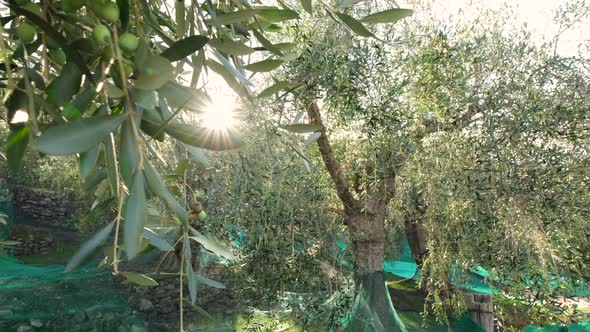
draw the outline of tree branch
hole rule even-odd
[[[360,203],[355,199],[350,191],[350,187],[348,182],[342,171],[340,164],[334,155],[326,133],[326,129],[322,121],[320,110],[316,102],[313,100],[307,110],[310,123],[321,125],[320,136],[316,142],[318,146],[326,167],[336,187],[337,194],[344,206],[345,211],[348,216],[351,213],[360,211]]]
[[[332,212],[343,217],[346,217],[346,214],[341,210],[336,208],[328,207],[324,209],[325,211]]]

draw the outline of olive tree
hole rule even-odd
[[[105,260],[118,275],[120,260],[134,258],[143,251],[147,243],[168,252],[172,246],[144,227],[150,198],[158,198],[175,215],[173,219],[180,231],[181,255],[180,281],[187,279],[191,301],[195,302],[197,277],[192,268],[189,242],[194,240],[219,255],[232,259],[233,253],[192,228],[182,198],[171,193],[157,170],[158,163],[164,163],[157,151],[157,141],[170,139],[198,157],[201,149],[222,150],[238,148],[241,143],[238,132],[230,129],[223,131],[206,128],[201,121],[187,122],[191,114],[200,114],[213,102],[206,89],[209,77],[217,75],[222,78],[247,107],[256,107],[256,99],[251,90],[253,83],[246,74],[272,71],[295,58],[286,30],[304,18],[326,12],[321,21],[337,21],[339,25],[369,38],[375,37],[364,25],[394,22],[409,13],[398,8],[370,14],[360,11],[364,24],[348,14],[353,3],[333,4],[303,0],[299,9],[280,1],[273,5],[244,2],[119,0],[115,2],[100,0],[80,1],[76,0],[31,2],[27,0],[9,2],[10,15],[2,18],[3,27],[0,33],[0,46],[2,57],[2,92],[5,98],[5,116],[11,131],[5,150],[9,165],[17,171],[26,153],[79,156],[80,175],[97,190],[96,208],[113,202],[117,207],[116,219],[90,239],[71,260],[66,269],[71,271],[114,232],[112,252]],[[124,273],[131,281],[154,285],[156,281],[147,276]]]
[[[468,276],[468,271],[479,265],[489,267],[494,287],[537,303],[552,303],[558,296],[574,297],[572,292],[543,281],[569,275],[559,281],[576,285],[586,279],[583,271],[586,230],[586,195],[582,194],[587,176],[585,164],[587,153],[587,69],[583,58],[563,58],[552,54],[548,46],[537,47],[527,30],[505,31],[503,20],[489,20],[490,24],[479,28],[431,24],[414,24],[403,30],[389,30],[387,42],[396,46],[356,38],[347,32],[330,27],[323,29],[314,26],[298,30],[298,38],[304,41],[303,55],[289,64],[278,84],[283,92],[276,95],[288,104],[277,110],[280,121],[301,118],[302,112],[311,124],[323,129],[307,138],[314,140],[342,207],[338,212],[348,230],[354,254],[357,283],[377,275],[376,285],[384,295],[382,277],[387,211],[402,223],[418,264],[422,269],[422,278],[435,312],[443,318],[450,305],[461,310],[462,294],[450,283]],[[383,298],[372,298],[372,307],[384,323],[390,316]],[[548,321],[532,311],[543,308],[536,304],[527,315],[540,324]],[[559,249],[564,241],[571,244],[566,252]],[[465,273],[457,274],[456,267],[461,267]],[[547,204],[558,197],[559,204]]]

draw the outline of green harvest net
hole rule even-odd
[[[391,305],[387,288],[375,287],[373,279],[371,286],[367,287],[362,283],[354,306],[347,316],[340,321],[343,331],[375,332],[380,331],[396,331],[445,332],[449,331],[462,332],[483,332],[483,329],[465,314],[457,320],[451,321],[448,325],[439,323],[432,319],[424,319],[418,312],[398,311]],[[416,279],[420,278],[420,272],[413,258],[409,243],[405,239],[402,245],[402,253],[397,260],[384,260],[384,272],[406,279],[412,278]],[[472,293],[483,294],[501,295],[501,292],[486,283],[485,278],[488,274],[484,268],[478,266],[474,271],[469,271],[466,275],[457,268],[455,272],[463,277],[457,279],[451,276],[451,280],[460,279],[461,283],[456,282],[457,286]],[[557,325],[541,327],[528,326],[522,332],[590,332],[590,321],[566,326]],[[387,298],[389,306],[387,308],[394,328],[383,329],[377,318],[377,313],[384,305],[368,305],[376,298]],[[578,297],[590,297],[590,291],[588,287],[576,287],[572,294]],[[346,248],[346,244],[340,241],[336,243],[342,253]],[[383,296],[376,296],[377,292],[387,293]],[[347,262],[342,263],[346,265],[351,265]]]
[[[446,332],[450,331],[461,332],[486,332],[466,315],[452,321],[448,325],[437,322],[433,319],[424,319],[418,312],[396,311],[392,303],[388,289],[385,285],[384,273],[377,272],[363,278],[353,306],[348,315],[339,321],[342,331],[351,332],[412,332],[416,331],[431,332]],[[398,260],[384,260],[384,272],[406,279],[419,275],[418,268],[412,257],[410,249],[406,242],[403,253]],[[339,241],[335,243],[339,248],[342,255],[346,247],[345,243]],[[344,265],[350,266],[349,262],[343,262]],[[334,328],[327,331],[334,332]]]
[[[65,266],[28,266],[9,254],[11,250],[4,250],[0,258],[0,332],[23,331],[58,331],[62,332],[77,331],[117,332],[132,331],[145,331],[142,322],[136,319],[125,298],[120,295],[116,289],[109,271],[86,267],[71,273],[63,273]],[[3,195],[0,204],[0,213],[6,216],[6,222],[0,224],[0,241],[6,240],[10,233],[10,227],[14,221],[14,214],[9,195]],[[8,248],[3,244],[3,249]]]
[[[524,329],[523,332],[590,332],[590,322],[586,322],[578,324],[574,324],[567,326],[562,326],[558,325],[541,327],[537,327],[529,326]]]

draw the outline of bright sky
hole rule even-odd
[[[452,0],[448,1],[434,0],[427,0],[432,4],[434,17],[441,19],[448,19],[450,15],[457,19],[470,21],[484,10],[492,10],[496,11],[501,10],[506,12],[506,3],[508,3],[514,14],[512,16],[518,25],[526,24],[531,32],[540,40],[544,39],[549,40],[553,38],[559,30],[559,25],[552,20],[560,6],[573,1],[563,0],[514,0],[510,1],[502,0]],[[578,44],[590,41],[590,18],[587,17],[579,23],[575,25],[561,36],[558,46],[558,53],[562,55],[572,55],[577,53]],[[590,6],[589,2],[586,6]]]

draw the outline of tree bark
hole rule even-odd
[[[406,332],[394,309],[385,284],[383,269],[383,264],[385,241],[384,223],[386,208],[394,192],[395,174],[390,174],[376,183],[379,190],[367,193],[368,204],[363,204],[352,195],[349,183],[342,171],[341,167],[331,148],[322,119],[319,106],[313,101],[308,108],[309,122],[321,125],[320,134],[317,143],[325,165],[330,176],[335,185],[337,194],[344,207],[342,214],[350,234],[355,267],[355,283],[357,287],[357,294],[352,318],[343,331],[356,332]]]
[[[348,222],[352,243],[352,247],[355,264],[355,283],[357,287],[357,296],[351,319],[344,331],[349,332],[402,332],[406,331],[393,306],[384,278],[383,265],[385,242],[384,224],[386,205],[381,204],[370,213],[360,213],[350,216]]]
[[[426,235],[422,224],[420,220],[416,220],[412,218],[404,218],[404,228],[405,234],[407,239],[414,259],[420,270],[426,257],[427,257],[428,251],[426,243]]]
[[[424,223],[427,207],[417,189],[413,187],[409,194],[409,201],[413,208],[403,216],[405,234],[414,259],[420,270],[421,269],[424,261],[428,254],[426,233],[424,227]]]
[[[348,217],[347,223],[349,226],[349,231],[352,244],[352,249],[355,262],[355,280],[358,284],[364,275],[379,271],[383,271],[383,263],[385,243],[384,218],[385,212],[383,208],[381,211],[375,211],[372,213],[358,213]]]
[[[320,136],[317,141],[318,146],[326,167],[336,187],[337,194],[344,206],[344,212],[348,215],[352,215],[360,210],[360,204],[352,195],[348,181],[344,175],[339,162],[333,152],[327,136],[326,129],[323,123],[319,107],[316,102],[312,102],[307,110],[310,123],[321,126],[320,132]]]

